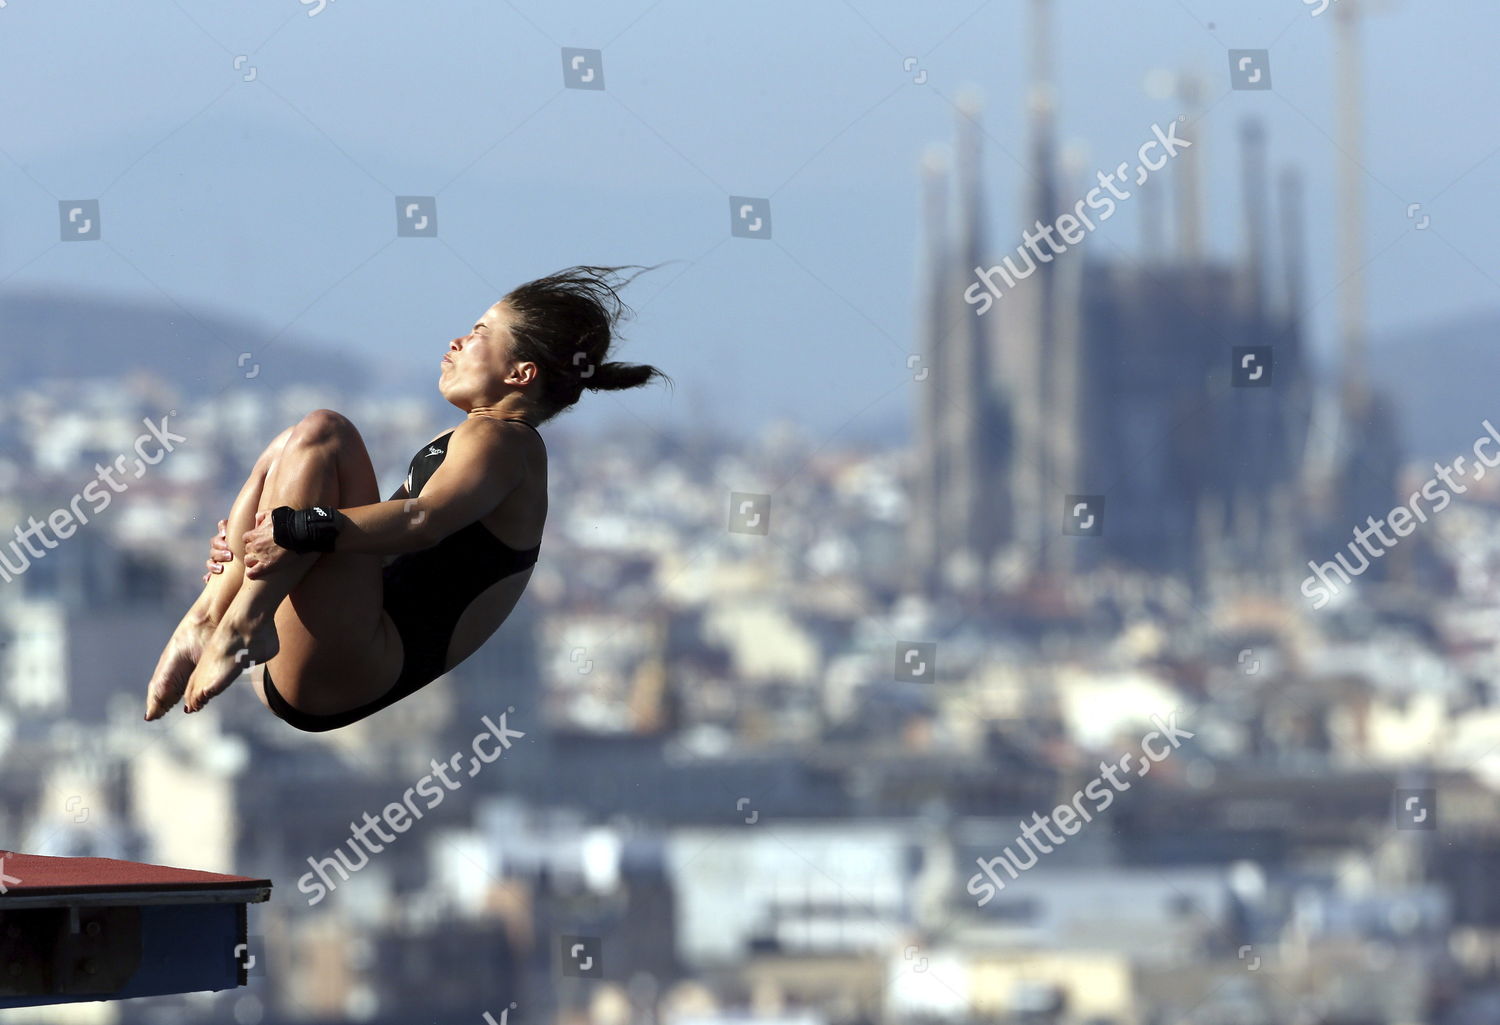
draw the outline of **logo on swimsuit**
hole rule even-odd
[[[429,446],[426,454],[430,456],[440,456],[444,454],[443,451],[433,446]]]

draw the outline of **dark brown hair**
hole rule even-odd
[[[652,267],[629,265],[623,267],[575,266],[516,287],[502,299],[517,315],[510,331],[515,339],[514,359],[538,363],[540,393],[534,400],[538,408],[538,421],[548,420],[575,404],[584,390],[617,390],[642,386],[654,377],[672,380],[655,366],[608,361],[617,323],[634,313],[618,296],[618,290]],[[620,281],[618,271],[639,266],[639,273]]]

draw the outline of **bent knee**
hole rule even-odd
[[[270,441],[257,459],[256,470],[264,472],[274,466],[275,462],[296,430],[296,424],[284,429]]]
[[[351,420],[339,412],[329,409],[317,409],[304,416],[293,429],[289,443],[314,444],[328,444],[337,443],[347,439],[359,437],[359,432]]]

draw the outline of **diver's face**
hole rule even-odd
[[[516,316],[503,301],[490,306],[465,335],[453,339],[441,361],[439,388],[444,397],[466,411],[476,405],[494,405],[527,377],[521,367],[534,367],[534,363],[519,364],[512,357],[514,339],[509,328]]]

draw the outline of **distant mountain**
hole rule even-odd
[[[1371,339],[1369,351],[1371,377],[1393,397],[1401,413],[1401,434],[1407,458],[1444,460],[1469,450],[1483,431],[1481,422],[1487,418],[1500,429],[1500,310],[1438,322],[1428,328],[1392,332]]]
[[[190,394],[210,389],[215,392],[249,378],[271,388],[300,384],[334,386],[351,395],[367,390],[371,382],[364,367],[291,333],[271,341],[277,327],[187,306],[187,312],[171,304],[59,291],[38,291],[0,292],[0,391],[24,389],[51,377],[119,378],[134,370],[148,369]]]

